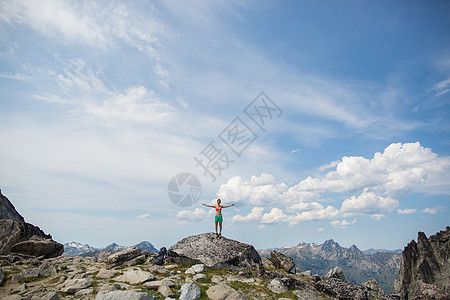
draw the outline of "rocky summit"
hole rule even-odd
[[[402,299],[450,299],[450,227],[447,226],[445,231],[440,232],[427,238],[423,232],[418,233],[417,243],[413,240],[405,247],[402,256],[402,261],[399,273],[394,283],[393,292],[401,294]]]
[[[325,299],[398,299],[384,294],[375,280],[363,285],[348,283],[337,278],[324,278],[316,275],[304,274],[293,274],[286,271],[291,269],[291,261],[281,253],[274,252],[272,265],[265,267],[258,254],[252,246],[229,239],[218,239],[212,234],[203,234],[185,238],[171,247],[170,253],[178,255],[167,258],[162,265],[153,264],[153,259],[157,254],[137,248],[129,248],[115,253],[104,259],[96,259],[92,257],[71,257],[66,255],[52,258],[23,258],[14,262],[0,259],[2,266],[0,270],[0,299],[28,299],[32,300],[45,299],[57,300],[62,299],[118,299],[122,300],[141,299],[182,299],[186,300],[203,299],[219,300],[274,299],[302,299],[306,300]],[[192,242],[191,247],[201,250],[196,255],[191,257],[192,251],[179,251],[187,247],[188,242]],[[217,259],[217,255],[224,256],[224,260]],[[205,246],[212,248],[208,251],[204,251]],[[222,251],[233,252],[227,255]],[[216,247],[222,250],[218,250],[211,247]]]
[[[254,265],[261,265],[261,259],[258,253],[252,245],[242,243],[225,237],[217,238],[214,233],[206,233],[188,237],[181,240],[169,248],[168,255],[172,258],[174,262],[185,265],[192,264],[203,263],[208,267],[229,270],[240,270],[250,268]]]

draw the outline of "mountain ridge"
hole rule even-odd
[[[355,244],[348,248],[340,246],[337,242],[332,239],[328,239],[321,244],[301,242],[295,246],[280,248],[278,251],[294,259],[297,268],[303,271],[310,270],[313,274],[317,274],[323,276],[332,268],[339,266],[344,270],[344,274],[350,282],[360,284],[371,279],[376,279],[385,292],[390,293],[394,280],[400,267],[401,259],[401,253],[379,252],[369,255],[363,253]],[[270,257],[270,250],[265,249],[258,251],[262,257]]]

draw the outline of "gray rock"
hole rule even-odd
[[[201,273],[206,272],[206,266],[203,264],[197,264],[195,266],[194,264],[191,268],[196,272],[194,273]]]
[[[225,280],[222,276],[218,275],[213,275],[211,278],[211,282],[218,284],[224,282]]]
[[[2,285],[5,277],[4,274],[3,270],[2,269],[0,265],[0,287]]]
[[[89,287],[92,286],[93,280],[90,278],[85,278],[83,279],[69,279],[65,281],[62,289],[60,290],[62,291],[69,294],[74,294],[78,291]]]
[[[133,259],[141,255],[141,249],[134,247],[133,248],[129,248],[115,253],[107,257],[106,262],[106,263],[114,266],[118,266],[124,264],[124,263]]]
[[[373,291],[380,295],[384,295],[385,294],[384,292],[377,281],[374,279],[373,279],[361,284],[364,286],[368,288],[369,288],[369,290]]]
[[[324,299],[316,292],[308,289],[303,289],[299,290],[296,290],[292,292],[293,295],[297,297],[298,300],[320,300]]]
[[[126,266],[134,266],[136,265],[145,263],[146,259],[146,256],[144,255],[140,255],[130,260],[125,262],[123,265]]]
[[[194,283],[186,283],[181,286],[181,291],[182,291],[179,299],[182,300],[192,300],[199,299],[201,295],[201,291],[199,286]]]
[[[171,287],[175,286],[175,284],[172,280],[168,279],[164,279],[162,280],[150,281],[143,284],[143,288],[148,289],[158,289],[162,284],[169,286],[167,287]]]
[[[165,297],[169,297],[174,295],[174,294],[170,288],[167,284],[163,283],[162,286],[161,284],[157,291],[162,295]]]
[[[32,268],[24,270],[20,273],[16,274],[12,276],[11,281],[12,283],[16,283],[21,281],[24,279],[32,278],[36,278],[39,277],[39,268]]]
[[[57,274],[55,267],[51,265],[46,261],[42,263],[39,268],[39,276],[45,277],[52,276]]]
[[[75,295],[77,297],[85,296],[93,294],[93,289],[91,288],[85,288],[87,289],[83,289],[76,292]]]
[[[187,269],[186,268],[185,274],[192,274],[190,275],[196,274],[195,270],[191,267]]]
[[[227,284],[222,283],[213,286],[209,288],[206,292],[209,299],[214,300],[229,300],[233,299],[235,300],[242,299],[242,300],[247,298],[244,296],[239,292],[227,285]]]
[[[11,295],[7,296],[1,299],[4,300],[17,300],[24,299],[19,295]]]
[[[347,299],[364,300],[368,300],[369,298],[368,288],[360,285],[345,282],[339,279],[335,278],[329,278],[331,279],[324,280],[316,283],[316,287],[320,293],[322,292],[329,296],[339,299]]]
[[[98,300],[155,300],[158,298],[147,294],[149,293],[130,291],[102,291],[97,294],[95,299]]]
[[[338,266],[336,266],[336,267],[328,271],[328,272],[325,277],[325,278],[329,279],[330,278],[334,278],[339,279],[343,281],[346,281],[346,279],[342,268]]]
[[[198,274],[194,275],[192,279],[195,281],[202,281],[206,280],[206,275],[204,274]]]
[[[170,272],[163,266],[158,265],[154,265],[149,268],[149,270],[150,272],[158,274],[166,274]]]
[[[212,233],[207,233],[188,237],[178,242],[169,248],[168,254],[175,263],[186,265],[203,263],[208,267],[229,270],[240,270],[250,268],[256,264],[261,265],[261,259],[258,253],[253,246],[223,237],[219,239]]]
[[[274,293],[278,294],[286,292],[289,290],[288,286],[279,278],[275,278],[270,281],[267,287],[270,290]]]
[[[114,278],[117,281],[122,281],[134,285],[140,284],[145,282],[150,281],[155,279],[155,277],[152,273],[145,271],[144,271],[139,268],[134,268],[126,271],[121,275]]]
[[[105,279],[109,279],[113,277],[116,273],[118,271],[105,269],[100,269],[96,276],[95,276],[96,278]]]
[[[267,269],[271,268],[275,268],[275,267],[270,259],[266,257],[261,257],[262,262],[263,266]]]
[[[271,256],[270,260],[277,269],[282,269],[286,271],[287,272],[291,272],[291,270],[295,267],[295,263],[293,259],[277,251],[273,250],[270,253]]]
[[[58,294],[56,292],[52,291],[50,292],[49,292],[40,298],[40,300],[59,300],[60,298]]]

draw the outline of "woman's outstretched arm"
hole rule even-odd
[[[222,206],[222,208],[225,208],[230,207],[235,205],[233,204],[229,205]]]
[[[212,207],[210,208],[214,208],[216,207],[212,205],[202,204],[203,206]]]

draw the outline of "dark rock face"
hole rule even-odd
[[[44,233],[40,228],[28,223],[21,222],[13,220],[0,220],[0,254],[8,254],[11,252],[11,248],[16,244],[28,240],[34,236],[35,236],[47,239],[51,238],[51,236]]]
[[[446,230],[438,233],[427,239],[426,235],[422,232],[418,233],[417,243],[413,240],[405,247],[402,256],[402,261],[399,273],[394,283],[393,292],[401,294],[402,299],[446,299],[450,298],[450,227],[447,226]]]
[[[262,265],[261,259],[258,253],[252,245],[246,244],[223,237],[217,239],[214,233],[207,233],[188,237],[181,240],[169,248],[168,252],[168,256],[172,257],[174,262],[185,265],[203,263],[208,267],[229,270],[241,270],[249,268],[255,265]]]
[[[17,212],[15,208],[9,200],[9,199],[2,194],[0,189],[0,219],[7,219],[19,221],[21,222],[25,222],[24,218]]]
[[[9,255],[18,254],[18,256],[14,256],[12,260],[18,259],[22,256],[33,256],[38,257],[43,256],[46,258],[61,256],[64,250],[64,246],[57,242],[53,241],[51,235],[47,235],[38,227],[28,223],[24,222],[24,218],[16,211],[14,207],[8,199],[0,193],[0,206],[1,210],[0,229],[0,255]]]
[[[332,269],[326,274],[325,278],[336,278],[343,281],[346,281],[346,279],[342,268],[338,266],[336,266],[336,267]]]
[[[285,270],[287,272],[291,272],[291,270],[295,267],[295,263],[293,259],[277,251],[273,250],[270,253],[271,257],[270,260],[276,268]]]

